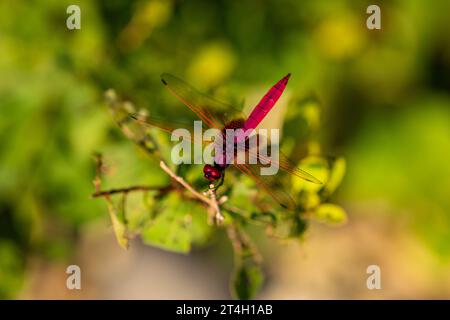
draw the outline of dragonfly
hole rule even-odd
[[[246,131],[255,129],[273,108],[283,93],[290,77],[289,73],[271,87],[247,117],[238,109],[202,93],[174,75],[166,73],[161,75],[161,80],[165,87],[181,102],[193,111],[200,120],[210,128],[220,129],[225,139],[226,129],[242,129]],[[274,161],[245,144],[245,152],[250,153],[258,160],[256,164],[238,163],[234,162],[230,164],[223,161],[215,161],[211,164],[204,165],[203,170],[204,178],[210,183],[217,183],[216,188],[223,184],[226,169],[231,165],[253,179],[256,184],[264,190],[279,204],[284,208],[292,210],[296,208],[295,200],[284,188],[277,175],[261,175],[260,167],[269,165]],[[277,163],[278,167],[289,174],[313,183],[322,184],[319,180],[294,164],[280,151]],[[133,115],[129,115],[140,125],[156,127],[168,132],[172,132],[176,128],[168,121],[164,122],[149,115],[142,119]]]

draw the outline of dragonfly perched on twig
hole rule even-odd
[[[226,129],[236,129],[251,130],[255,129],[275,105],[285,89],[291,74],[287,75],[273,85],[254,108],[248,117],[234,107],[218,101],[200,92],[182,80],[165,72],[161,77],[162,82],[174,96],[193,111],[204,124],[211,128],[216,128],[222,130],[225,139]],[[294,200],[283,188],[279,182],[276,175],[260,175],[260,167],[274,162],[257,151],[251,149],[246,145],[246,152],[250,153],[258,159],[256,164],[234,163],[230,164],[238,169],[243,173],[249,176],[275,200],[283,207],[289,209],[295,209],[296,205]],[[313,183],[321,183],[318,179],[291,163],[285,155],[280,152],[276,165],[281,169],[290,174]],[[206,164],[203,169],[204,176],[210,183],[217,182],[220,186],[224,180],[225,170],[231,165],[223,161],[216,161],[212,164]],[[172,133],[176,128],[170,124],[170,121],[162,121],[149,115],[142,119],[134,115],[130,115],[139,125],[156,127]]]

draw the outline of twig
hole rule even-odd
[[[168,187],[162,187],[142,186],[133,186],[125,188],[112,189],[104,191],[98,191],[92,194],[93,199],[94,198],[103,196],[107,196],[119,193],[127,193],[135,191],[161,191],[167,188]]]
[[[233,206],[229,204],[224,204],[224,208],[227,210],[244,217],[248,217],[249,215],[249,213],[243,209]]]
[[[197,198],[210,206],[212,205],[210,199],[197,191],[191,186],[187,183],[186,183],[184,179],[176,175],[164,162],[165,161],[160,161],[160,166],[166,173],[190,192]]]
[[[224,221],[224,217],[219,206],[227,201],[228,197],[224,196],[217,200],[216,192],[213,184],[210,185],[207,193],[209,197],[197,191],[181,177],[177,175],[162,161],[160,161],[160,166],[168,175],[192,194],[194,198],[206,204],[211,210],[209,222],[219,224]],[[125,197],[121,200],[125,203],[125,198],[128,193],[136,191],[156,191],[163,192],[167,190],[172,190],[172,186],[161,187],[145,186],[140,185],[123,188],[112,189],[104,191],[100,191],[101,182],[102,164],[103,166],[101,155],[97,155],[96,158],[97,170],[97,174],[94,181],[95,191],[92,195],[92,198],[103,197],[111,204],[110,196],[116,194],[121,194]]]
[[[166,186],[162,187],[139,185],[122,188],[113,189],[101,191],[101,178],[102,174],[106,171],[103,161],[102,154],[95,154],[96,170],[96,175],[93,182],[95,191],[91,196],[93,198],[102,197],[107,198],[112,195],[117,194],[123,194],[125,197],[129,192],[139,191],[143,192],[150,191],[166,192],[172,189],[172,186]]]
[[[94,159],[96,164],[96,175],[93,181],[94,187],[94,189],[96,193],[100,191],[101,183],[101,175],[104,169],[102,155],[97,153],[97,154],[94,155]]]
[[[214,187],[214,185],[210,185],[208,192],[210,197],[207,197],[197,191],[182,178],[175,174],[164,162],[165,161],[160,161],[160,167],[171,177],[180,184],[191,193],[198,199],[208,205],[213,211],[213,215],[210,215],[209,223],[215,222],[219,224],[225,219],[220,209],[219,203],[218,203]],[[220,200],[222,204],[227,198],[222,198]]]
[[[223,196],[218,200],[218,204],[221,205],[225,203],[227,200],[228,202],[228,196],[225,195]]]
[[[210,184],[209,187],[208,193],[210,196],[211,202],[215,212],[215,214],[213,217],[215,221],[219,224],[223,222],[224,218],[223,214],[221,212],[219,204],[217,200],[216,193],[216,191],[214,187],[214,184]],[[220,199],[223,200],[223,199],[224,198]]]

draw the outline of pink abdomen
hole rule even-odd
[[[287,83],[290,76],[290,74],[288,74],[274,85],[263,97],[253,110],[248,118],[244,124],[244,130],[252,129],[256,128],[261,121],[262,121],[272,108],[278,100],[282,94],[285,89]]]

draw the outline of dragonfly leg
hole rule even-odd
[[[215,190],[218,190],[219,187],[223,185],[224,181],[225,171],[226,170],[222,171],[222,173],[221,177],[219,181],[214,187]]]

